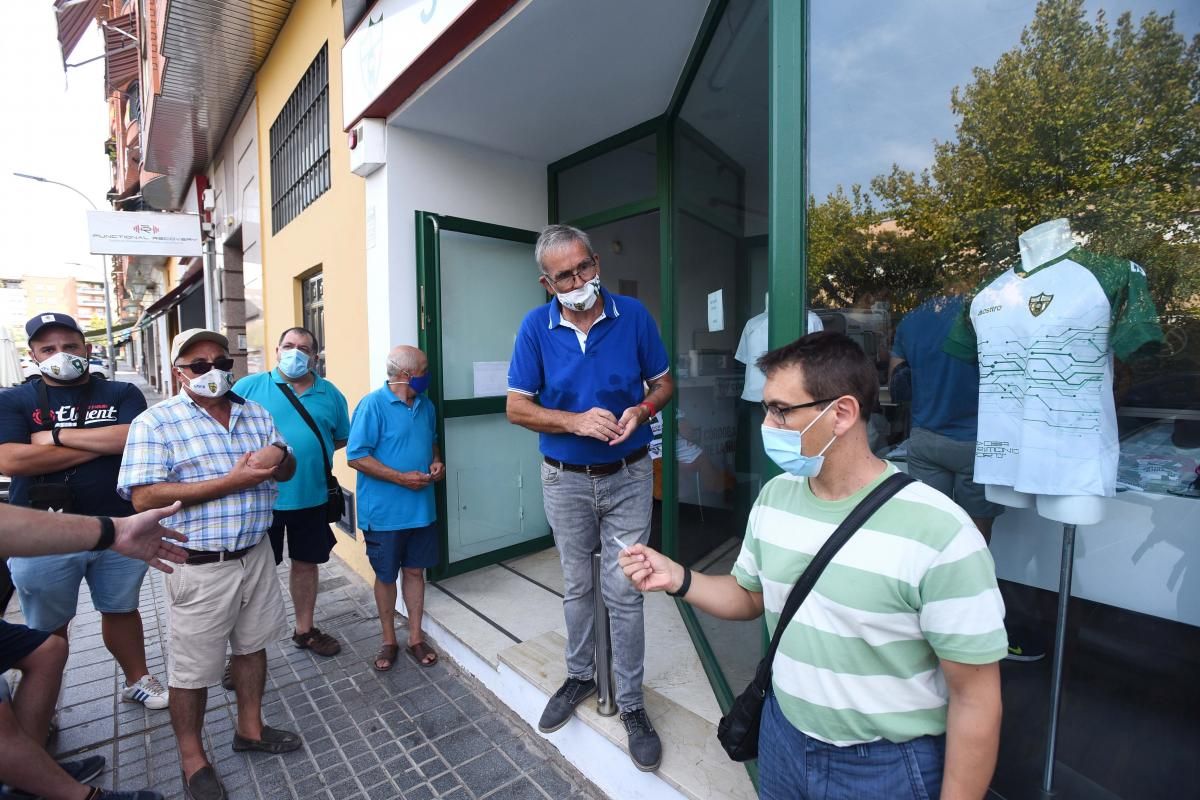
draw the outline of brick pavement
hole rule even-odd
[[[285,756],[233,753],[234,695],[217,686],[210,689],[205,728],[206,745],[232,800],[293,798],[332,800],[403,798],[409,800],[486,798],[490,800],[603,798],[602,794],[490,693],[445,656],[433,668],[421,669],[403,652],[390,673],[375,673],[370,664],[380,639],[371,588],[336,558],[321,567],[316,624],[339,638],[344,650],[329,660],[295,649],[287,635],[269,648],[264,715],[267,723],[302,733],[305,747]],[[99,785],[129,788],[150,786],[170,798],[182,797],[178,758],[168,714],[118,700],[119,672],[101,639],[99,614],[91,609],[86,584],[81,591],[80,612],[71,626],[71,649],[59,711],[60,732],[56,745],[59,758],[102,754],[110,764]],[[144,583],[140,600],[150,671],[165,682],[165,650],[168,640],[163,576],[152,570]],[[286,588],[287,561],[278,572]],[[290,598],[283,591],[291,621]]]

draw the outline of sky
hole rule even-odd
[[[110,165],[102,147],[108,136],[103,59],[64,72],[56,32],[54,10],[50,0],[5,1],[5,24],[0,27],[0,67],[6,77],[5,110],[0,116],[0,217],[7,240],[0,254],[0,277],[18,277],[24,274],[72,275],[98,281],[102,273],[101,257],[89,254],[84,200],[64,188],[12,177],[15,171],[38,175],[69,184],[86,194],[101,210],[109,207],[104,197],[111,185]],[[102,54],[104,45],[99,30],[92,25],[68,61],[74,64]]]
[[[1037,0],[899,0],[895,2],[812,0],[810,4],[809,147],[810,193],[823,200],[839,183],[847,189],[856,182],[867,188],[871,177],[889,172],[893,163],[917,172],[933,163],[933,142],[952,140],[956,119],[949,110],[951,89],[971,83],[973,66],[992,67],[1001,54],[1017,46],[1022,29],[1032,20]],[[1161,14],[1176,11],[1175,28],[1189,39],[1200,31],[1200,2],[1196,0],[1090,0],[1085,4],[1091,21],[1098,9],[1103,9],[1111,27],[1121,12],[1131,11],[1136,24],[1149,10]]]

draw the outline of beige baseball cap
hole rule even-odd
[[[228,339],[223,335],[214,331],[200,328],[193,328],[181,332],[173,338],[171,352],[171,361],[173,365],[179,358],[181,353],[196,342],[210,341],[218,344],[228,352]]]

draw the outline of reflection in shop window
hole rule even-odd
[[[876,453],[904,462],[931,416],[970,408],[968,428],[943,427],[943,436],[973,443],[975,476],[1004,507],[991,547],[1010,617],[1050,641],[1053,598],[1063,521],[1003,498],[1085,498],[1101,504],[1100,523],[1080,527],[1076,593],[1091,602],[1073,622],[1068,683],[1076,707],[1063,713],[1062,752],[1087,779],[1120,796],[1175,796],[1183,784],[1137,765],[1162,753],[1187,751],[1172,722],[1177,696],[1191,697],[1191,668],[1168,667],[1175,652],[1195,652],[1200,613],[1195,516],[1200,492],[1200,135],[1200,8],[1186,0],[992,2],[945,4],[909,1],[897,3],[810,3],[808,130],[808,295],[826,328],[847,333],[875,359],[885,390],[869,426]],[[996,789],[1017,797],[1030,789],[1013,777],[1034,765],[1026,716],[1044,717],[1044,678],[1005,671],[1006,719]],[[966,383],[922,381],[911,355],[954,351],[977,360],[978,374]],[[1111,712],[1115,695],[1137,706],[1136,729],[1092,725]],[[1153,693],[1140,678],[1151,661],[1161,667]],[[1008,474],[994,467],[1019,453],[1021,468]],[[1117,748],[1128,756],[1118,764],[1100,755]]]

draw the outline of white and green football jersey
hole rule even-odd
[[[943,349],[952,356],[978,361],[980,376],[978,430],[974,482],[1002,486],[1033,494],[1108,496],[1114,495],[1119,448],[1113,392],[1113,355],[1125,360],[1142,346],[1163,338],[1143,269],[1132,261],[1103,257],[1077,248],[1028,272],[1010,269],[979,291],[950,332]]]

